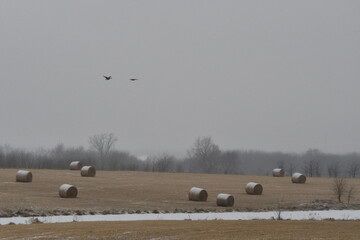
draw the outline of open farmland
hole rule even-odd
[[[79,171],[61,170],[31,170],[33,174],[33,183],[23,183],[15,182],[15,175],[18,169],[0,169],[0,197],[1,201],[0,212],[3,217],[17,215],[30,216],[56,214],[66,214],[140,212],[152,212],[156,211],[167,212],[186,211],[190,212],[199,211],[212,211],[235,210],[241,211],[254,210],[271,210],[278,209],[280,202],[281,208],[294,209],[305,209],[313,207],[318,203],[323,201],[336,200],[331,189],[334,180],[327,178],[308,178],[306,184],[293,184],[289,177],[277,178],[265,176],[226,175],[204,174],[171,173],[128,172],[122,171],[98,171],[95,178],[81,177]],[[79,189],[78,197],[74,199],[64,199],[59,197],[58,192],[59,186],[64,183],[73,184]],[[205,188],[209,195],[207,202],[188,201],[188,190],[194,186]],[[235,198],[235,203],[233,207],[225,208],[216,206],[216,196],[220,193],[231,193]],[[262,183],[264,190],[261,196],[247,195],[244,190],[246,183],[252,181]],[[359,189],[360,183],[358,179],[348,179],[348,183]],[[352,202],[359,203],[359,191]]]
[[[12,225],[0,226],[0,238],[8,240],[13,239],[71,239],[75,240],[84,239],[190,239],[202,239],[207,240],[214,239],[269,239],[288,240],[293,239],[302,240],[309,239],[316,240],[320,239],[337,240],[355,240],[359,239],[360,233],[360,221],[284,221],[254,220],[252,221],[147,221],[125,222],[85,222],[45,224],[17,225]]]

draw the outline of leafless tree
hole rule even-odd
[[[290,175],[291,177],[294,172],[296,167],[295,161],[293,160],[289,160],[287,164],[286,173]]]
[[[220,159],[220,163],[222,167],[222,172],[220,173],[229,174],[239,174],[240,172],[240,167],[241,161],[240,163],[239,155],[237,151],[225,151],[221,154]]]
[[[321,165],[319,159],[322,153],[317,149],[310,149],[305,153],[304,158],[306,159],[304,162],[304,172],[307,176],[312,177],[317,176],[317,177],[321,176]]]
[[[346,179],[342,178],[335,178],[332,186],[333,192],[336,196],[338,200],[341,204],[342,201],[341,198],[347,191],[347,183]]]
[[[65,151],[65,147],[63,143],[59,143],[54,147],[56,148],[52,149],[51,154],[54,158],[61,158]]]
[[[142,164],[143,162],[134,156],[127,152],[120,151],[116,150],[111,150],[108,157],[105,159],[104,168],[106,170],[143,170],[142,168]]]
[[[114,144],[117,140],[117,139],[113,133],[103,133],[101,134],[100,134],[89,137],[89,140],[90,148],[94,149],[97,153],[98,153],[101,166],[101,168],[103,168],[105,159],[108,157],[110,152],[114,145]]]
[[[317,177],[321,177],[322,173],[321,175],[321,164],[319,160],[315,160],[315,176]]]
[[[198,138],[195,142],[192,149],[188,152],[189,156],[189,158],[192,162],[194,167],[199,171],[209,173],[215,173],[218,167],[217,164],[219,161],[220,156],[221,152],[219,148],[216,144],[214,144],[211,138],[212,137],[205,137],[201,138]]]
[[[158,156],[153,158],[152,163],[153,161],[153,171],[164,172],[174,172],[176,169],[176,160],[174,156],[167,153],[163,153]]]
[[[4,161],[5,157],[2,149],[0,146],[0,167],[4,165]]]
[[[274,219],[279,220],[283,220],[282,215],[281,217],[282,211],[283,197],[278,201],[278,205],[276,211],[276,218]]]
[[[359,174],[360,170],[360,162],[355,160],[353,161],[349,164],[348,173],[350,177],[354,178]]]
[[[317,177],[321,176],[321,166],[319,160],[313,159],[309,160],[306,160],[304,163],[304,169],[303,169],[305,174],[310,177]]]
[[[339,161],[335,161],[328,165],[328,173],[329,177],[333,177],[335,178],[339,177],[340,173],[340,163]]]
[[[278,160],[276,166],[277,164],[277,168],[285,169],[285,160],[283,159],[279,159],[281,160]]]

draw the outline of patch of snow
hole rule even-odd
[[[276,219],[278,214],[277,212],[272,211],[270,212],[226,212],[218,213],[220,212],[210,213],[160,213],[138,214],[94,215],[53,216],[37,217],[40,222],[47,223],[78,222],[109,221],[129,221],[164,220],[267,220]],[[281,211],[281,218],[287,220],[324,220],[328,219],[339,220],[360,220],[360,210],[329,210],[325,211]],[[31,222],[29,217],[12,217],[8,218],[0,218],[0,224],[3,225],[8,224],[12,222],[16,224],[27,224]]]

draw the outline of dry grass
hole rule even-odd
[[[235,200],[234,206],[228,209],[238,210],[268,210],[277,209],[280,201],[282,206],[290,208],[318,200],[336,200],[332,190],[333,180],[328,178],[308,178],[306,184],[291,184],[291,177],[277,178],[266,176],[222,175],[175,173],[158,173],[111,171],[98,171],[95,178],[81,178],[80,171],[62,170],[31,170],[34,176],[32,183],[16,183],[14,177],[17,171],[16,169],[0,169],[0,197],[1,201],[0,212],[3,216],[13,213],[29,212],[33,215],[44,214],[62,214],[66,212],[90,212],[153,211],[168,211],[172,212],[180,209],[184,211],[193,211],[199,209],[214,211],[227,209],[216,205],[216,198],[219,193],[225,192],[234,196]],[[78,189],[78,197],[73,199],[63,199],[58,196],[58,188],[62,183],[74,184]],[[207,190],[209,196],[207,202],[196,202],[188,200],[188,191],[193,186],[198,186]],[[259,196],[245,194],[245,186],[249,181],[260,182],[264,188],[263,194]],[[360,184],[358,180],[348,179],[349,184],[359,188]],[[359,202],[359,195],[355,195],[353,202]]]
[[[268,210],[277,209],[281,200],[282,207],[292,207],[318,200],[336,200],[331,188],[333,183],[333,179],[323,178],[308,178],[306,184],[292,184],[290,177],[279,178],[259,176],[221,175],[170,173],[159,173],[98,171],[95,178],[82,178],[79,171],[61,170],[32,170],[34,177],[33,182],[27,184],[15,182],[14,175],[17,169],[0,169],[0,213],[9,215],[25,213],[32,215],[94,212],[149,211],[175,211],[179,209],[186,211],[201,209],[214,211],[227,209],[246,210]],[[0,239],[179,239],[292,239],[358,239],[360,235],[360,221],[138,221],[136,222],[92,222],[49,224],[12,225],[0,226]],[[188,191],[191,186],[198,186],[207,189],[209,197],[207,202],[196,202],[188,200]],[[64,183],[75,184],[79,190],[78,198],[72,199],[63,199],[58,196],[58,187]],[[223,192],[231,194],[235,197],[235,203],[233,207],[227,208],[216,206],[216,200],[217,194]],[[265,190],[261,196],[246,195],[244,187],[248,181],[261,182]],[[360,184],[358,180],[348,179],[349,183],[359,189]],[[359,201],[359,197],[355,196],[354,201]]]
[[[267,239],[288,240],[295,239],[300,240],[310,239],[315,240],[319,239],[338,240],[344,239],[345,240],[359,239],[360,233],[360,221],[255,221],[147,221],[125,222],[85,222],[53,224],[13,225],[0,226],[0,239],[70,239],[74,240],[83,239],[176,239],[201,239],[205,240],[216,239]]]

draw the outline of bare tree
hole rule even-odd
[[[282,215],[281,217],[282,211],[282,209],[283,197],[278,201],[278,205],[276,211],[276,218],[274,219],[279,220],[283,220]]]
[[[338,161],[336,161],[328,165],[328,173],[329,177],[332,177],[337,178],[339,176],[340,172],[340,162]]]
[[[346,179],[342,178],[335,178],[333,184],[332,189],[333,187],[333,192],[337,197],[337,198],[340,203],[342,202],[341,198],[347,191],[347,183]]]
[[[222,168],[222,173],[227,174],[236,174],[240,173],[240,163],[239,155],[237,151],[226,151],[221,154],[220,161]]]
[[[174,156],[167,153],[163,153],[157,156],[151,156],[146,159],[144,163],[144,169],[145,171],[162,172],[175,172],[177,169],[177,165],[176,159]]]
[[[304,162],[304,171],[307,176],[312,177],[317,176],[317,177],[321,176],[321,165],[319,160],[317,160],[321,157],[322,153],[317,149],[310,149],[305,153],[304,158],[306,159]]]
[[[90,148],[94,149],[98,153],[101,166],[101,168],[103,168],[105,159],[108,157],[111,150],[117,140],[113,133],[103,133],[101,134],[100,134],[89,137],[89,140]]]
[[[153,158],[152,162],[153,164],[153,171],[164,172],[174,172],[176,169],[176,160],[174,156],[167,153],[163,153],[157,157]]]
[[[0,145],[0,167],[4,165],[4,161],[5,157],[2,147]]]
[[[306,175],[310,177],[317,177],[321,176],[321,166],[319,160],[313,159],[312,159],[304,162],[304,169],[303,169]]]
[[[285,169],[285,160],[283,159],[279,159],[281,160],[278,160],[276,165],[277,167],[278,168]]]
[[[289,160],[287,164],[287,169],[286,171],[291,177],[294,172],[296,167],[295,161],[293,160]]]
[[[51,154],[52,157],[57,158],[61,158],[65,151],[65,147],[63,143],[59,143],[54,147],[56,148],[52,149]]]
[[[138,159],[134,156],[127,152],[120,151],[116,150],[111,150],[108,157],[105,159],[104,168],[106,170],[141,170],[142,165],[142,161]]]
[[[348,169],[348,173],[350,177],[354,178],[359,174],[360,170],[360,162],[355,160],[351,162]]]
[[[315,164],[315,169],[314,167],[315,171],[315,176],[317,177],[321,177],[321,164],[319,160],[314,160]]]
[[[211,138],[212,137],[204,137],[202,138],[198,138],[195,142],[193,148],[188,152],[190,160],[192,161],[194,167],[199,171],[209,173],[215,173],[218,167],[217,164],[219,161],[220,156],[221,152],[219,148],[216,144],[214,144]]]

